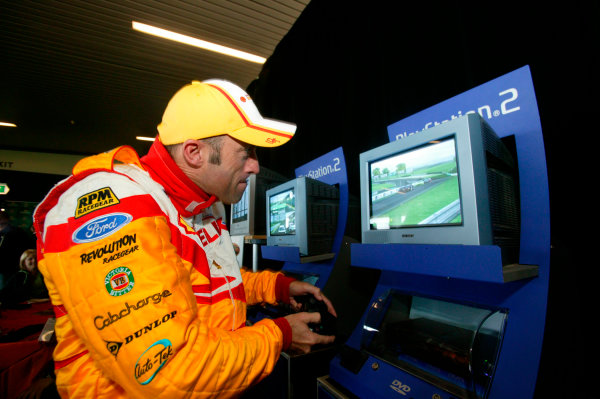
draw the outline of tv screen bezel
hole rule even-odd
[[[267,245],[272,246],[281,246],[298,247],[301,255],[308,254],[308,236],[309,234],[307,220],[307,208],[306,177],[299,177],[286,182],[267,190],[265,198],[267,234]],[[296,226],[296,234],[292,235],[271,235],[270,230],[270,197],[286,191],[293,187],[296,200],[296,213],[295,218]]]
[[[479,115],[469,114],[459,118],[451,120],[409,136],[383,145],[360,154],[359,160],[360,176],[361,218],[362,242],[367,243],[449,244],[476,245],[490,245],[493,241],[487,188],[486,161],[482,134],[483,121]],[[439,225],[412,227],[384,230],[370,230],[370,197],[369,163],[377,159],[381,159],[390,155],[407,151],[448,136],[455,136],[456,142],[457,170],[460,176],[459,185],[463,220],[461,225]]]
[[[296,217],[297,199],[295,187],[289,187],[279,192],[268,195],[269,207],[268,206],[269,211],[267,219],[268,222],[267,227],[270,235],[280,237],[278,236],[283,236],[296,235],[296,228],[293,233],[287,232],[287,230],[281,234],[277,233],[273,234],[271,225],[273,221],[271,217],[271,206],[273,206],[272,198],[279,196],[283,194],[292,193],[293,198],[294,202],[294,220]]]
[[[419,146],[407,149],[394,153],[389,154],[380,158],[371,160],[368,163],[369,193],[369,200],[368,207],[370,223],[369,224],[369,229],[373,231],[384,230],[406,229],[409,228],[425,228],[439,226],[459,226],[463,224],[462,205],[462,197],[460,189],[460,172],[458,166],[459,165],[456,135],[452,134],[446,137],[440,138],[438,140],[426,142]],[[373,208],[372,191],[373,185],[372,181],[373,173],[373,165],[389,159],[398,157],[427,148],[430,148],[448,141],[452,142],[454,149],[454,157],[457,170],[457,185],[460,217],[461,216],[460,222],[452,223],[418,224],[410,224],[396,225],[385,228],[376,229],[372,228]]]

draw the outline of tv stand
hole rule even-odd
[[[244,244],[252,244],[252,272],[258,272],[259,246],[266,244],[266,235],[245,235],[244,238]]]
[[[510,264],[503,266],[500,248],[496,246],[456,245],[395,244],[352,244],[352,265],[387,270],[396,272],[430,277],[502,284],[539,276],[539,265]],[[403,262],[398,262],[399,258]]]

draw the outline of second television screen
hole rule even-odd
[[[462,221],[455,139],[450,137],[441,141],[430,143],[421,147],[384,158],[370,163],[370,225],[372,230],[383,230],[407,227],[439,225],[460,225]]]
[[[296,233],[296,197],[292,188],[281,193],[273,195],[269,198],[269,226],[271,236],[284,235],[292,235]]]

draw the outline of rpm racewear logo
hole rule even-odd
[[[108,293],[112,296],[121,296],[131,291],[134,285],[134,278],[133,274],[129,268],[122,266],[110,271],[106,276],[104,280],[105,287]]]
[[[76,243],[88,243],[107,237],[120,229],[130,222],[133,219],[131,215],[124,213],[110,213],[112,214],[103,215],[90,220],[78,228],[72,235],[72,241]]]
[[[75,211],[75,218],[78,218],[99,209],[118,204],[119,200],[109,186],[86,194],[78,198],[77,203],[77,207]]]
[[[172,346],[171,342],[167,339],[158,340],[145,350],[136,362],[134,371],[137,382],[142,385],[147,385],[154,379],[156,375],[173,355]]]

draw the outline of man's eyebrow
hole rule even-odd
[[[244,151],[248,154],[255,152],[257,146],[249,144],[242,148],[242,151]]]

